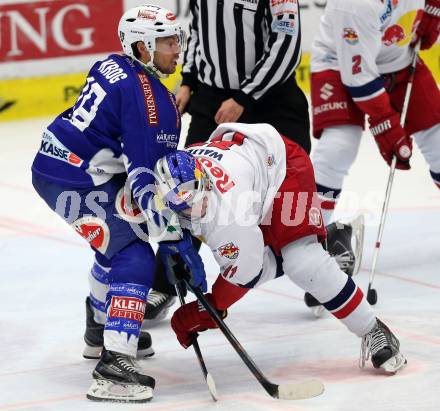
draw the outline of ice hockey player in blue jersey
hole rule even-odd
[[[154,177],[151,171],[159,158],[177,149],[181,123],[174,97],[158,79],[175,72],[178,58],[186,42],[185,34],[172,12],[154,5],[144,5],[127,10],[119,22],[118,33],[124,54],[113,54],[93,65],[80,95],[75,105],[61,114],[44,130],[40,148],[32,165],[33,185],[45,202],[83,237],[88,241],[95,254],[95,261],[90,276],[91,293],[87,301],[87,322],[86,343],[94,353],[89,353],[90,358],[100,358],[93,374],[93,383],[87,394],[88,399],[104,401],[141,402],[152,399],[155,380],[141,371],[136,362],[136,355],[147,356],[152,354],[150,335],[141,330],[148,292],[152,285],[155,266],[154,253],[148,239],[155,221],[150,211],[154,208]],[[176,224],[167,237],[159,237],[159,248],[164,256],[179,252],[191,269],[193,285],[206,290],[206,280],[202,261],[193,247],[189,233],[183,231]],[[133,192],[134,203],[129,197],[126,192]]]

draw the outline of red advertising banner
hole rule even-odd
[[[120,44],[117,35],[117,26],[123,11],[123,0],[53,0],[51,1],[38,1],[26,3],[0,5],[0,62],[29,60],[71,56],[87,54],[112,52],[120,50]]]

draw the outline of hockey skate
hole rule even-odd
[[[310,293],[306,292],[304,295],[304,301],[307,307],[309,307],[317,318],[321,317],[325,309],[317,299],[310,294]]]
[[[152,399],[155,382],[154,378],[142,373],[135,359],[123,354],[110,351],[104,349],[100,360],[93,371],[93,382],[87,393],[87,398],[94,401],[127,402],[133,402],[138,403],[148,401]]]
[[[94,313],[90,304],[90,298],[86,297],[86,330],[84,336],[84,340],[86,345],[83,352],[83,357],[87,359],[99,359],[101,356],[101,352],[103,348],[104,341],[103,334],[105,325],[97,323],[94,319]],[[140,358],[149,357],[155,354],[152,345],[152,340],[149,333],[141,330],[138,343],[138,348],[137,357]]]
[[[362,254],[364,238],[364,219],[363,215],[360,215],[349,223],[346,224],[338,221],[330,224],[326,227],[327,232],[326,249],[331,256],[335,258],[341,270],[345,272],[348,276],[353,276],[357,274],[359,270],[362,258]]]
[[[378,319],[376,319],[378,324],[367,334],[362,337],[360,360],[360,367],[363,368],[371,354],[371,360],[374,368],[382,368],[385,372],[394,374],[406,365],[407,361],[403,355],[399,351],[400,344],[398,340],[385,324]]]
[[[145,325],[148,327],[155,325],[158,322],[164,319],[167,315],[171,306],[175,303],[176,297],[171,295],[160,292],[152,289],[148,294],[147,299],[146,310],[144,320]]]
[[[359,271],[362,258],[362,254],[364,238],[364,219],[363,215],[359,215],[349,223],[345,224],[338,221],[330,224],[326,227],[327,233],[327,239],[324,247],[328,252],[336,261],[341,270],[350,276],[356,275]],[[304,300],[307,307],[311,308],[316,317],[320,317],[325,311],[324,307],[310,293],[305,293]]]

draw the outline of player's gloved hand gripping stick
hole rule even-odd
[[[163,204],[163,202],[157,194],[149,196],[148,208],[145,212],[148,229],[149,238],[158,243],[159,251],[159,255],[165,267],[168,279],[175,286],[178,280],[175,275],[173,268],[176,263],[175,256],[179,256],[183,262],[188,268],[189,281],[195,287],[200,287],[203,291],[207,291],[206,275],[202,259],[193,244],[191,235],[189,231],[181,228],[177,214]]]
[[[420,43],[420,49],[423,50],[430,49],[436,42],[438,38],[440,31],[440,0],[425,0],[425,6],[423,16],[416,30],[416,34],[414,44]]]
[[[371,305],[375,305],[377,302],[377,291],[371,287],[375,276],[376,266],[380,248],[386,218],[388,211],[390,197],[396,166],[399,159],[396,155],[394,155],[391,162],[390,171],[382,209],[380,222],[374,251],[372,267],[370,273],[367,295],[367,300]],[[420,49],[420,41],[414,46],[414,57],[410,69],[410,74],[405,95],[404,102],[400,119],[400,124],[401,128],[404,128],[410,98],[412,89],[413,83],[418,57],[418,53]]]
[[[190,276],[189,283],[195,288],[200,288],[203,292],[207,291],[206,275],[203,262],[198,252],[193,245],[191,235],[189,231],[184,229],[182,231],[183,235],[180,240],[172,241],[163,241],[159,243],[159,253],[165,267],[168,278],[171,284],[175,285],[178,281],[172,268],[176,264],[172,257],[178,254],[189,269],[188,275]]]

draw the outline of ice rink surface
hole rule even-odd
[[[1,275],[0,348],[0,410],[65,411],[92,410],[143,410],[160,411],[233,410],[349,411],[439,411],[440,404],[440,193],[431,181],[426,164],[417,149],[412,160],[413,168],[410,172],[397,172],[375,282],[380,297],[375,310],[400,338],[402,352],[408,357],[408,366],[396,376],[386,376],[373,369],[371,363],[363,370],[358,368],[360,341],[329,315],[316,320],[302,302],[303,293],[286,278],[280,278],[253,291],[230,309],[227,323],[267,377],[277,383],[293,382],[311,378],[320,378],[327,388],[320,397],[299,401],[274,400],[266,394],[218,330],[201,333],[199,341],[209,370],[216,382],[219,398],[216,404],[211,400],[192,349],[184,350],[177,342],[167,319],[151,329],[156,355],[142,362],[143,369],[156,378],[157,384],[153,401],[142,405],[95,403],[85,399],[95,361],[82,359],[85,313],[84,300],[88,290],[87,274],[92,262],[92,254],[87,245],[42,202],[32,189],[30,166],[39,144],[41,132],[49,118],[19,122],[0,123],[0,191],[0,271]],[[389,170],[381,159],[370,135],[365,134],[358,159],[346,183],[340,212],[347,218],[360,209],[366,213],[366,237],[362,268],[355,280],[366,290],[381,206]],[[211,285],[217,275],[217,267],[207,251],[203,250]]]

